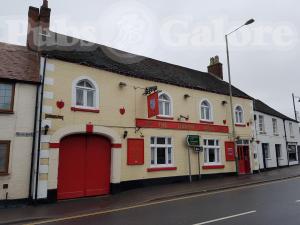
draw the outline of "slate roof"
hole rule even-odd
[[[13,45],[0,42],[0,79],[12,80],[17,81],[23,82],[36,83],[40,82],[39,73],[39,58],[36,53],[29,50],[24,46]]]
[[[254,110],[260,112],[273,116],[286,120],[295,122],[299,123],[296,120],[286,116],[272,108],[263,102],[257,99],[253,99]]]
[[[176,65],[145,57],[125,52],[112,48],[106,46],[85,41],[64,35],[56,33],[50,31],[49,36],[43,42],[47,44],[40,48],[48,57],[70,62],[98,68],[120,74],[152,81],[165,83],[188,88],[216,93],[220,94],[229,95],[229,86],[227,82],[223,81],[208,73],[195,70]],[[251,99],[248,95],[237,88],[233,87],[233,96],[244,98]]]

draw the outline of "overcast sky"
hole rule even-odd
[[[224,79],[227,80],[227,70],[224,34],[229,32],[251,18],[256,19],[255,23],[243,28],[230,36],[230,52],[233,84],[255,98],[260,99],[288,116],[293,117],[292,92],[300,97],[300,65],[300,2],[296,0],[225,0],[204,1],[196,0],[135,0],[88,0],[84,1],[72,0],[49,0],[49,6],[52,10],[51,19],[51,30],[81,38],[160,60],[199,70],[206,71],[210,56],[219,55],[224,65]],[[43,0],[31,0],[25,1],[12,0],[2,3],[0,10],[0,41],[24,45],[26,41],[27,17],[28,8],[30,5],[39,7]],[[300,103],[297,103],[298,110],[300,110]]]

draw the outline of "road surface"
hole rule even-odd
[[[200,195],[183,197],[175,199],[169,199],[158,202],[152,202],[133,207],[104,212],[89,213],[67,218],[60,218],[53,220],[43,221],[33,224],[60,225],[118,225],[202,225],[206,224],[213,225],[300,225],[300,177],[288,180],[234,189]]]

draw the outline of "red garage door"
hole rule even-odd
[[[65,138],[61,141],[59,153],[58,189],[58,199],[65,199],[109,194],[110,189],[110,173],[111,151],[111,145],[109,140],[101,136],[91,135],[73,135]]]

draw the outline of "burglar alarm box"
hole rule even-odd
[[[226,161],[235,161],[235,147],[234,142],[225,142],[225,147]]]
[[[129,139],[131,138],[127,139],[127,165],[143,165],[144,163],[144,139]]]

